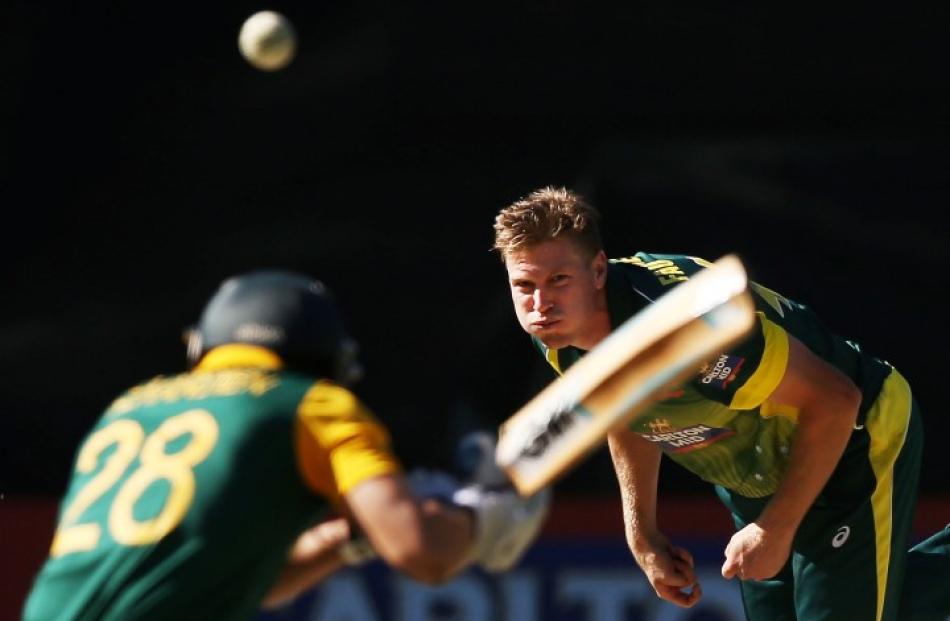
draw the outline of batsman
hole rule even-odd
[[[377,557],[409,577],[427,583],[442,583],[474,564],[492,573],[510,569],[533,541],[548,510],[547,492],[526,499],[479,476],[463,484],[444,473],[418,470],[405,474],[391,447],[389,433],[350,388],[360,375],[355,343],[348,335],[336,300],[322,282],[296,272],[265,270],[236,275],[224,281],[207,303],[196,327],[188,331],[188,372],[153,378],[130,389],[114,400],[79,447],[48,558],[36,577],[23,614],[24,621],[173,619],[177,621],[252,619],[260,608],[282,605],[338,569]]]
[[[869,621],[945,620],[950,611],[950,526],[907,551],[917,494],[923,439],[920,411],[907,381],[893,366],[833,331],[808,307],[752,281],[756,321],[750,336],[712,359],[687,382],[669,391],[632,422],[608,434],[608,445],[621,492],[626,539],[633,556],[659,597],[682,607],[692,607],[702,596],[690,552],[669,542],[656,518],[657,486],[661,458],[664,454],[711,484],[732,515],[737,530],[724,550],[723,577],[738,578],[746,617],[754,621],[830,620]],[[495,218],[495,247],[504,262],[517,320],[554,371],[560,375],[625,321],[708,265],[703,259],[686,255],[639,253],[626,258],[607,260],[600,237],[598,212],[579,195],[563,188],[543,187],[500,211]]]

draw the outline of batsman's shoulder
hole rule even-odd
[[[367,408],[353,392],[347,388],[328,380],[320,380],[313,383],[304,395],[298,407],[298,415],[302,418],[346,417],[365,418],[372,418]]]

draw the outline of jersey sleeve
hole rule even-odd
[[[296,425],[296,446],[298,467],[304,480],[313,491],[332,499],[342,496],[359,483],[372,477],[401,472],[401,466],[391,451],[389,434],[383,426],[349,390],[329,382],[318,382],[311,387],[298,406]]]
[[[780,295],[755,283],[750,283],[756,308],[756,328],[744,342],[708,361],[691,383],[701,395],[736,410],[749,410],[760,406],[776,388],[784,375],[788,359],[788,335],[785,325],[789,318],[788,314],[796,305]],[[655,300],[670,288],[678,285],[713,263],[700,257],[640,252],[631,257],[616,260],[642,269],[631,273],[637,280],[631,284],[649,299]]]
[[[788,335],[784,328],[767,317],[765,313],[758,311],[756,315],[756,325],[751,335],[742,343],[706,363],[692,382],[697,391],[705,397],[725,405],[734,410],[749,410],[760,406],[776,388],[784,376],[788,361]]]

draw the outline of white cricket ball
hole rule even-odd
[[[242,25],[238,39],[239,50],[244,58],[253,66],[264,71],[276,71],[286,66],[293,59],[296,49],[296,34],[290,22],[281,14],[274,11],[260,11],[250,16]]]

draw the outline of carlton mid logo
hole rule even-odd
[[[735,379],[740,369],[746,360],[741,357],[722,354],[714,364],[704,366],[700,373],[702,376],[700,379],[701,383],[711,385],[717,388],[724,389]]]
[[[673,453],[681,453],[688,452],[702,448],[735,434],[734,430],[726,428],[714,428],[702,424],[694,426],[678,429],[674,427],[666,419],[657,419],[646,424],[653,433],[641,433],[640,435],[647,440],[661,445],[663,451]]]

